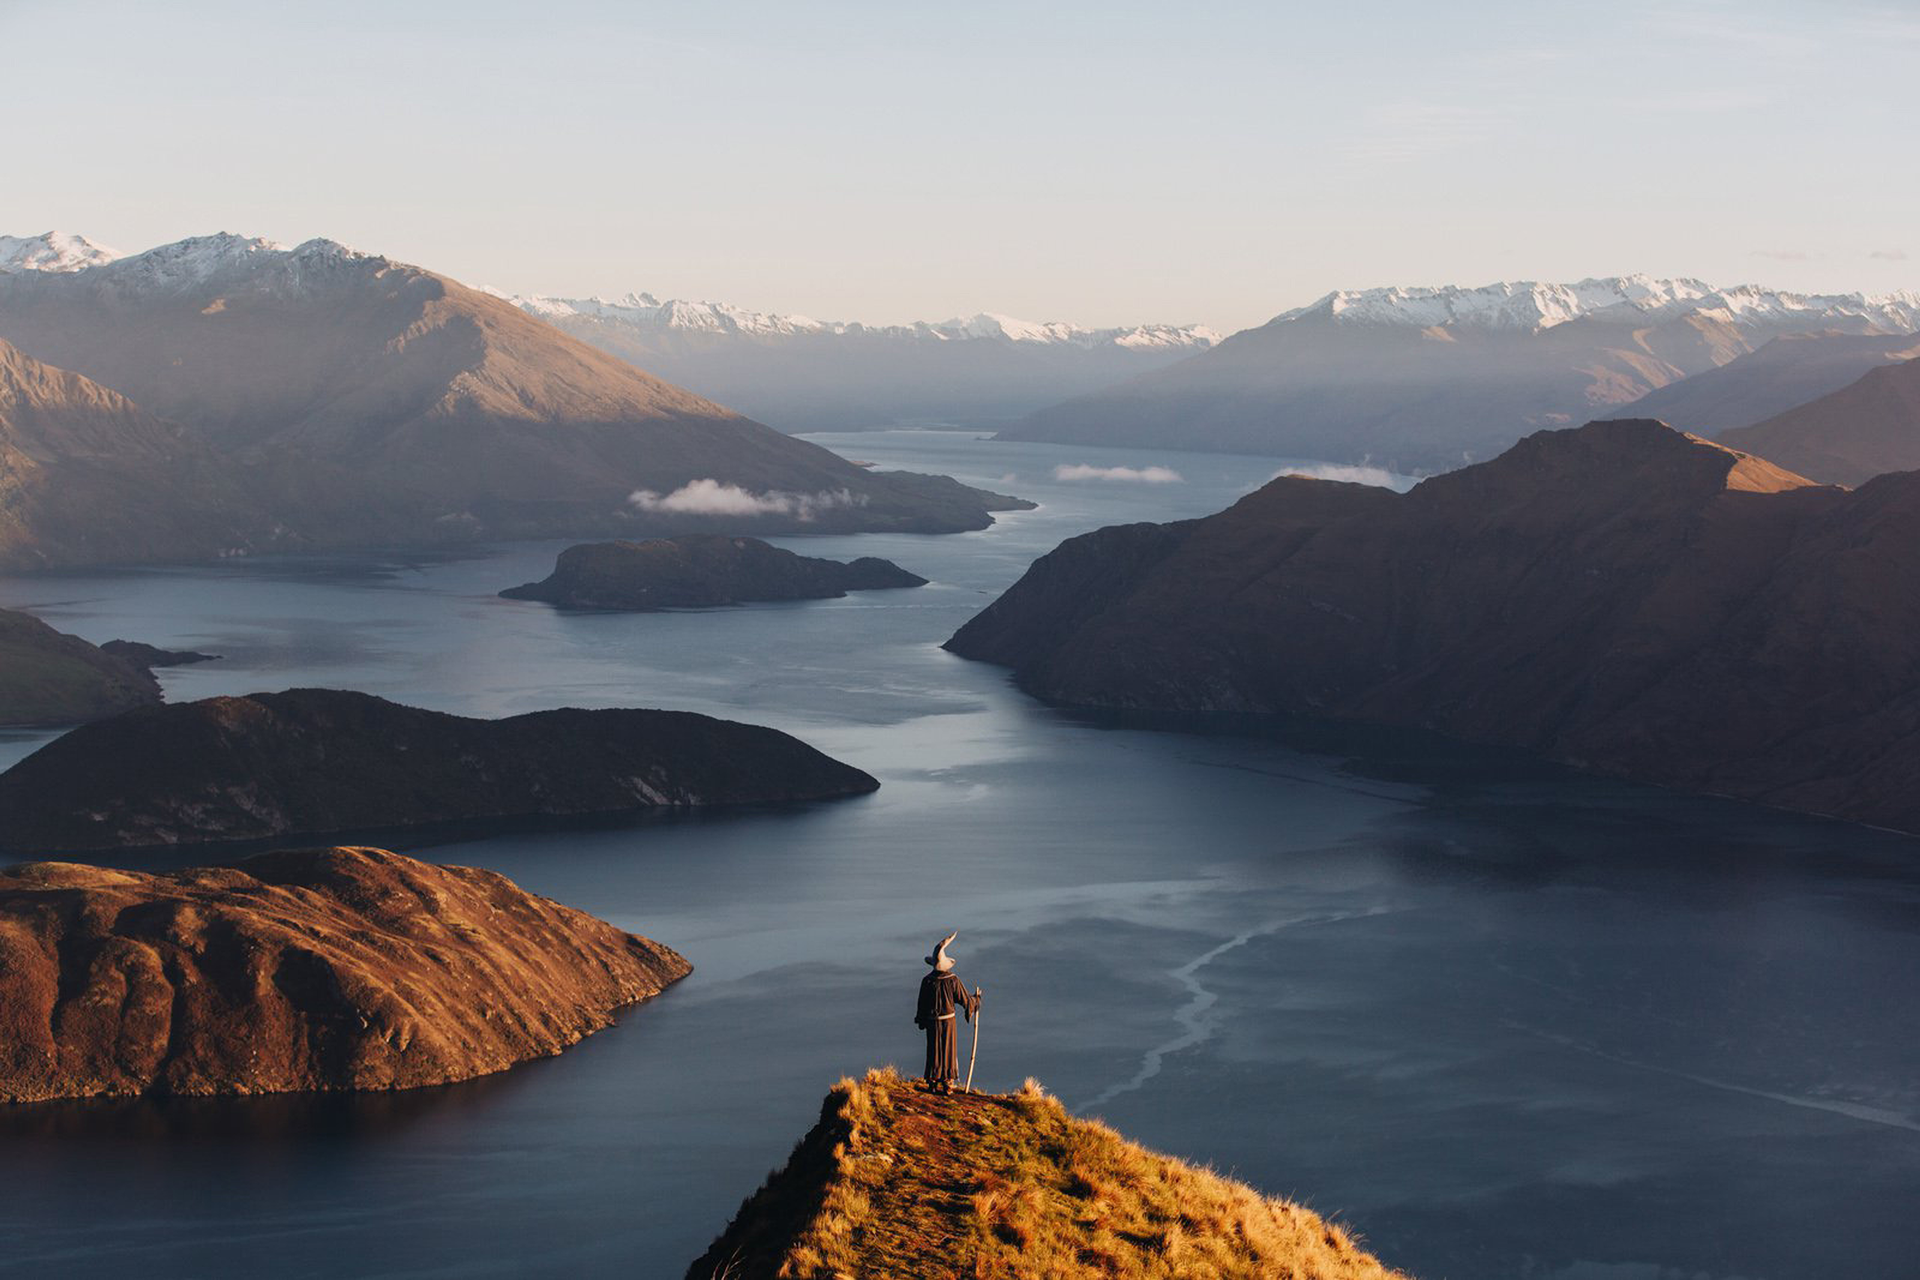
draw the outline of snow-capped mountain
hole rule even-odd
[[[875,325],[764,313],[722,303],[659,299],[643,292],[617,298],[512,297],[515,306],[603,349],[783,428],[795,431],[877,427],[899,422],[998,426],[1042,405],[1171,363],[1214,345],[1219,335],[1203,326],[1151,325],[1093,329],[1062,322],[1034,322],[994,313],[905,325]]]
[[[1782,336],[1812,333],[1887,335],[1920,331],[1920,293],[1808,295],[1754,286],[1716,288],[1697,280],[1631,275],[1565,283],[1505,282],[1477,287],[1396,287],[1331,293],[1172,366],[1038,412],[1001,433],[1011,439],[1192,448],[1379,464],[1403,471],[1442,470],[1491,457],[1533,430],[1613,416],[1654,390],[1729,363]]]
[[[88,281],[126,290],[192,290],[228,276],[242,278],[252,287],[298,287],[310,280],[314,272],[362,263],[390,265],[388,259],[359,252],[331,240],[313,239],[292,248],[272,240],[222,233],[186,239],[90,266]]]
[[[1920,330],[1920,293],[1808,295],[1749,285],[1718,289],[1697,280],[1628,276],[1585,279],[1574,283],[1503,282],[1477,287],[1393,287],[1333,292],[1305,306],[1280,314],[1273,324],[1321,316],[1341,323],[1525,331],[1538,331],[1586,318],[1628,323],[1665,321],[1696,314],[1737,325],[1804,326],[1813,329],[1848,323],[1869,324],[1890,332]]]
[[[649,510],[631,501],[637,491],[673,494],[697,481],[753,495],[841,495],[818,510],[762,503],[750,527],[768,532],[953,531],[985,527],[1010,501],[940,479],[874,471],[781,433],[577,340],[516,307],[429,270],[319,239],[292,246],[223,232],[85,266],[76,239],[47,238],[15,255],[32,266],[0,273],[0,342],[10,342],[41,380],[72,377],[71,402],[113,394],[132,406],[106,423],[35,435],[45,441],[107,440],[103,453],[126,452],[140,422],[182,431],[179,458],[259,496],[270,525],[254,545],[330,544],[525,536],[599,536],[716,527],[738,510]],[[28,531],[52,547],[51,526]]]
[[[1150,325],[1109,328],[1088,328],[1063,322],[1034,322],[992,312],[938,322],[918,322],[908,325],[870,326],[854,322],[822,322],[805,316],[769,314],[721,303],[678,300],[661,301],[649,293],[629,293],[616,300],[515,296],[508,299],[527,312],[549,320],[583,318],[650,331],[675,331],[775,339],[806,335],[863,335],[947,341],[988,340],[1090,349],[1107,344],[1132,349],[1203,350],[1219,340],[1219,335],[1203,325]]]
[[[0,235],[0,272],[42,271],[47,272],[71,272],[110,262],[122,256],[116,251],[77,235],[58,231],[52,231],[30,238]]]

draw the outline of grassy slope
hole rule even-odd
[[[1296,1277],[1300,1280],[1354,1280],[1402,1276],[1360,1249],[1349,1232],[1298,1206],[1125,1140],[1103,1124],[1075,1118],[1032,1082],[1017,1095],[934,1098],[886,1070],[837,1084],[823,1106],[822,1119],[688,1273],[691,1280],[869,1277],[1071,1280],[1076,1277]]]

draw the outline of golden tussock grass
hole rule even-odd
[[[1380,1280],[1401,1276],[1364,1251],[1348,1231],[1300,1207],[1186,1162],[1145,1150],[1101,1123],[1074,1118],[1031,1079],[1015,1095],[933,1097],[886,1069],[835,1085],[818,1125],[688,1274],[698,1280],[874,1280],[904,1276],[934,1280],[1035,1280],[1284,1277],[1294,1280]]]

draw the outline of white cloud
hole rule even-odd
[[[812,520],[819,511],[843,507],[864,506],[868,500],[864,495],[856,496],[846,489],[805,494],[774,490],[756,494],[735,484],[705,478],[692,481],[664,496],[652,490],[638,490],[629,496],[630,503],[642,511],[653,514],[747,517],[782,515],[795,517],[803,522]]]
[[[1183,482],[1183,476],[1175,470],[1161,466],[1134,468],[1124,466],[1100,467],[1083,464],[1055,466],[1053,474],[1057,481],[1098,481],[1161,484]]]

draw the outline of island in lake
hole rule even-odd
[[[330,848],[269,853],[236,864],[147,874],[57,862],[30,863],[0,871],[0,1101],[16,1103],[108,1095],[202,1095],[417,1088],[467,1079],[554,1054],[612,1023],[616,1010],[657,994],[692,968],[668,947],[521,889],[490,870],[429,864],[375,848]]]
[[[718,535],[693,535],[642,541],[614,541],[573,546],[559,553],[553,573],[545,580],[501,591],[502,597],[541,601],[567,608],[628,611],[714,607],[739,603],[834,598],[852,591],[918,587],[928,581],[884,559],[864,556],[848,563],[799,555],[755,538]]]
[[[683,712],[637,709],[558,709],[487,721],[403,706],[368,694],[337,690],[299,689],[144,708],[72,730],[0,774],[0,845],[10,852],[42,854],[393,830],[480,820],[559,818],[663,809],[813,800],[869,793],[880,785],[871,777],[778,730]]]

